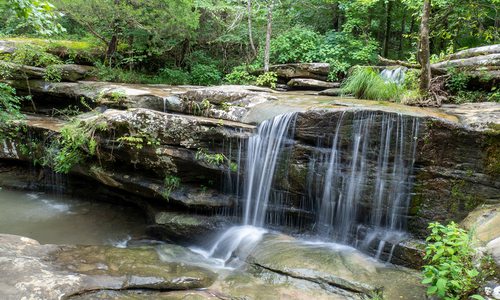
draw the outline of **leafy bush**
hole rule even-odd
[[[451,69],[447,72],[450,76],[446,83],[446,86],[451,93],[456,94],[467,89],[467,86],[470,80],[470,76],[467,72],[461,71],[455,69]]]
[[[45,48],[37,45],[25,44],[16,49],[16,51],[7,59],[14,63],[38,67],[47,67],[51,65],[62,64],[61,59],[53,54],[47,53]]]
[[[173,85],[182,85],[189,84],[189,74],[183,70],[177,69],[165,68],[161,68],[158,74],[158,80],[162,83]]]
[[[271,44],[271,60],[276,63],[312,62],[311,54],[317,50],[321,37],[319,34],[309,29],[299,26],[297,26],[274,39]]]
[[[277,73],[273,72],[267,72],[257,77],[255,83],[256,81],[256,85],[263,86],[265,86],[273,88],[273,89],[276,88],[278,77]]]
[[[256,81],[256,77],[248,73],[247,71],[240,68],[234,68],[233,71],[225,76],[225,81],[231,84],[236,84],[241,85],[252,84]]]
[[[359,99],[382,100],[386,100],[395,101],[399,100],[403,89],[396,84],[391,82],[385,82],[378,73],[371,68],[356,68],[353,73],[344,83],[342,89],[342,93],[352,94]]]
[[[16,134],[16,130],[12,130],[12,122],[22,119],[24,117],[20,111],[20,103],[22,99],[15,94],[15,89],[8,85],[4,83],[0,83],[0,141],[8,137],[11,137]]]
[[[220,72],[215,65],[208,65],[198,64],[193,66],[191,70],[191,83],[198,85],[215,85],[221,83],[222,76]]]
[[[453,222],[445,226],[437,222],[429,225],[431,232],[430,236],[425,240],[427,241],[425,258],[427,263],[423,269],[424,279],[422,283],[430,285],[427,290],[427,295],[435,295],[446,300],[450,300],[467,299],[480,285],[479,271],[473,264],[474,251],[471,245],[471,239],[465,230],[459,228],[457,224]],[[480,295],[475,295],[471,298],[478,299],[483,299]]]

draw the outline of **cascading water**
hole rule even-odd
[[[380,75],[385,82],[390,82],[395,83],[399,85],[403,84],[405,79],[405,74],[408,69],[405,67],[398,67],[394,69],[385,69],[381,71]]]
[[[195,251],[203,255],[218,258],[225,262],[232,261],[235,251],[238,251],[238,257],[244,257],[266,232],[263,228],[265,221],[270,191],[273,180],[275,174],[276,164],[283,148],[292,141],[293,133],[291,132],[292,124],[295,119],[295,114],[289,113],[264,122],[259,126],[257,134],[249,138],[246,151],[247,157],[245,166],[244,185],[243,226],[236,226],[229,229],[218,238],[208,251],[204,251],[199,249],[194,248]]]
[[[290,212],[306,213],[312,224],[307,231],[324,240],[335,241],[367,249],[374,249],[378,258],[386,245],[396,245],[404,235],[406,215],[411,195],[412,179],[419,125],[418,119],[397,114],[372,111],[347,111],[338,114],[323,138],[319,138],[314,147],[309,146],[308,167],[305,190],[301,191],[299,201],[289,199],[293,193],[279,185],[277,181],[289,181],[282,169],[292,164],[289,154],[296,150],[294,139],[296,114],[285,114],[264,122],[258,127],[258,132],[247,141],[246,152],[241,156],[246,157],[243,180],[242,226],[234,227],[222,235],[205,254],[228,261],[243,244],[256,243],[266,231],[262,229],[267,225],[293,227],[302,230],[306,220],[293,221]],[[301,207],[294,207],[298,202]],[[331,146],[325,148],[324,143]]]

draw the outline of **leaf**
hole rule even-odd
[[[479,295],[476,294],[471,296],[468,298],[479,300],[486,300],[485,298]]]
[[[438,289],[436,286],[432,286],[427,289],[427,293],[428,295],[432,295],[436,293]]]
[[[447,290],[446,284],[447,286],[447,280],[444,278],[439,278],[436,283],[437,291],[438,295],[442,297],[445,296],[446,288]]]

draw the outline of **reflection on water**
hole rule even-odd
[[[0,233],[12,234],[26,236],[37,240],[43,244],[87,244],[94,245],[111,244],[117,246],[125,247],[128,240],[133,236],[142,236],[146,227],[144,218],[136,209],[105,203],[88,201],[62,196],[43,193],[13,191],[0,189]]]

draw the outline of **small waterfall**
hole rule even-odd
[[[399,85],[403,84],[405,79],[405,74],[408,69],[405,67],[398,67],[394,69],[385,69],[381,71],[380,75],[385,82],[390,82],[395,83]]]
[[[336,241],[374,252],[377,258],[391,257],[395,245],[405,237],[406,215],[410,201],[419,125],[418,118],[374,111],[346,111],[333,117],[330,129],[311,146],[302,146],[294,141],[296,114],[285,114],[264,122],[259,127],[257,133],[248,140],[244,154],[238,153],[238,160],[245,161],[243,180],[242,226],[233,227],[219,238],[207,252],[212,256],[229,260],[242,245],[256,244],[266,231],[260,228],[270,225],[302,230],[308,227],[308,231],[327,241]],[[309,151],[305,158],[306,176],[300,177],[304,182],[304,191],[288,191],[288,167],[296,162],[291,160],[294,151]]]
[[[244,199],[243,224],[261,227],[264,225],[271,188],[273,181],[277,162],[279,157],[286,142],[291,140],[293,134],[290,129],[290,126],[293,122],[295,114],[293,113],[283,114],[272,119],[264,122],[259,126],[257,134],[251,137],[248,142],[247,151],[247,157],[245,169],[244,186]]]
[[[244,259],[267,231],[263,228],[266,218],[268,202],[278,160],[285,146],[292,141],[293,133],[290,129],[295,117],[295,113],[289,113],[264,122],[258,127],[257,134],[249,138],[247,144],[243,196],[244,200],[243,211],[243,226],[234,226],[223,233],[213,244],[208,251],[192,248],[192,250],[207,257],[211,257],[220,260],[225,264],[229,264],[234,260]],[[237,156],[239,164],[241,157],[241,142],[240,145],[240,152]]]

